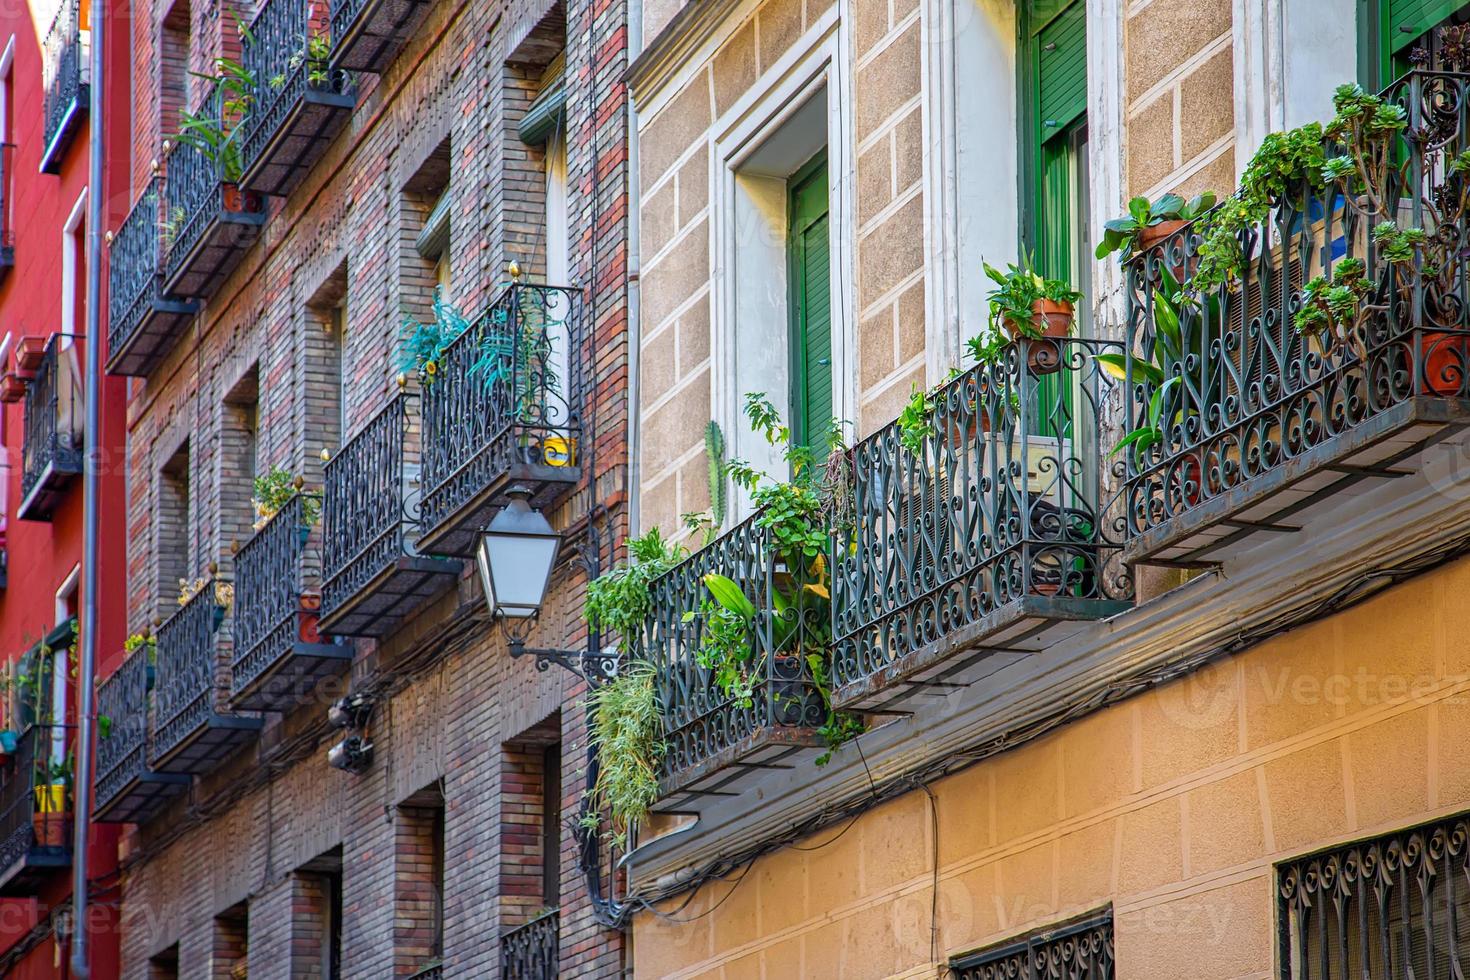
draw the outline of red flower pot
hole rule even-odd
[[[0,380],[0,402],[11,404],[17,403],[23,400],[27,386],[25,380],[12,373],[6,373]]]
[[[17,367],[20,371],[31,372],[38,370],[42,363],[49,338],[41,336],[27,336],[20,338],[16,352]]]
[[[1418,342],[1424,385],[1428,391],[1441,396],[1456,396],[1467,389],[1466,371],[1470,369],[1470,338],[1464,335],[1439,332],[1425,332],[1419,334]]]

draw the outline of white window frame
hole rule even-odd
[[[77,312],[77,282],[80,271],[78,266],[85,263],[86,249],[85,221],[88,189],[84,188],[64,223],[62,231],[62,272],[61,345],[63,349],[72,346],[73,338],[78,335]],[[95,298],[87,295],[86,301],[89,305]]]

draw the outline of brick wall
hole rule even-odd
[[[455,302],[471,314],[494,296],[513,257],[532,275],[546,266],[541,153],[520,143],[514,123],[541,85],[550,39],[566,46],[572,279],[590,290],[588,436],[583,459],[595,473],[604,563],[622,526],[626,385],[626,139],[623,4],[575,3],[562,17],[542,1],[493,6],[441,0],[383,76],[364,76],[352,120],[297,191],[273,203],[266,232],[152,377],[133,384],[129,412],[128,587],[134,628],[171,611],[177,582],[160,583],[164,568],[184,554],[192,576],[217,561],[221,577],[231,577],[232,545],[250,534],[238,492],[249,467],[284,467],[320,488],[322,448],[334,451],[398,392],[396,348],[403,314],[428,317],[434,270],[414,250],[413,241],[445,183],[454,196],[449,245]],[[344,976],[371,978],[412,974],[427,957],[426,855],[431,844],[422,790],[442,784],[445,966],[450,977],[495,977],[501,929],[522,922],[525,913],[502,907],[502,746],[548,716],[559,719],[568,813],[579,800],[586,746],[579,689],[563,676],[510,660],[500,636],[481,625],[456,645],[435,638],[481,610],[478,581],[466,576],[457,589],[382,643],[360,642],[354,679],[388,691],[371,720],[377,762],[361,777],[330,770],[324,752],[341,734],[324,730],[321,703],[271,721],[260,739],[133,835],[123,889],[124,977],[157,976],[155,956],[178,945],[178,976],[205,976],[215,948],[217,914],[244,898],[250,901],[249,953],[251,978],[313,976],[306,948],[319,926],[317,885],[302,869],[334,846],[342,851]],[[576,871],[573,841],[562,834],[564,977],[617,974],[621,955],[618,937],[595,925]],[[135,194],[169,128],[158,118],[161,7],[135,29],[132,190]],[[584,581],[580,573],[556,583],[535,642],[573,648],[586,640],[578,616]],[[216,54],[238,52],[233,12],[200,4],[191,10],[190,66],[205,71]],[[161,521],[161,470],[185,438],[194,507],[180,538]],[[584,486],[550,516],[561,526],[579,528],[595,496]],[[338,431],[338,356],[349,382],[348,432]],[[328,331],[331,307],[346,297],[347,342]],[[250,448],[244,406],[257,399],[258,431]]]

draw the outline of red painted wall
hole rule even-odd
[[[59,176],[39,173],[45,131],[41,46],[56,4],[0,6],[0,46],[13,36],[14,53],[10,76],[8,138],[13,145],[5,191],[14,238],[15,264],[0,287],[0,337],[9,332],[13,345],[20,336],[45,336],[62,329],[63,228],[88,184],[89,129],[84,122],[65,152]],[[8,586],[0,595],[0,660],[14,660],[55,625],[55,594],[83,559],[83,480],[75,479],[51,522],[21,522],[15,516],[20,497],[24,411],[20,403],[0,406],[0,435],[3,439],[5,543],[9,564]],[[106,676],[121,660],[126,627],[125,548],[125,380],[105,376],[102,403],[100,510],[99,676]],[[130,109],[127,98],[128,6],[117,2],[107,5],[108,77],[120,80],[102,89],[120,96],[107,99],[104,131],[107,143],[105,229],[117,227],[127,212]],[[115,909],[118,829],[110,825],[92,826],[89,865],[94,907],[89,915],[93,977],[103,980],[118,977],[119,947]],[[0,901],[0,957],[25,937],[44,910],[70,899],[71,871],[57,872],[34,898]],[[46,940],[21,959],[9,975],[17,979],[68,976],[69,944]],[[68,721],[75,724],[76,682],[68,698]],[[77,281],[85,285],[85,257],[79,254]],[[75,333],[83,334],[87,326],[79,304]],[[100,306],[106,335],[106,277]],[[13,355],[2,368],[13,369]]]

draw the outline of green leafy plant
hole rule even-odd
[[[313,30],[310,34],[303,37],[301,46],[289,59],[288,66],[291,71],[305,69],[307,84],[314,88],[325,88],[330,86],[333,79],[329,64],[332,51],[332,44],[329,32]],[[273,88],[282,88],[285,83],[285,75],[271,79]],[[308,20],[311,20],[311,8],[308,8]]]
[[[614,631],[620,637],[626,652],[628,642],[640,633],[651,610],[649,587],[652,582],[670,570],[686,557],[684,550],[663,537],[659,529],[653,528],[641,536],[627,540],[630,560],[599,576],[588,584],[583,616],[593,629]]]
[[[259,531],[300,491],[300,483],[290,472],[276,465],[266,472],[255,477],[253,484],[253,503],[256,516],[254,528]],[[312,496],[302,496],[302,518],[307,526],[314,526],[320,514],[320,501]]]
[[[1112,253],[1122,251],[1121,260],[1126,261],[1137,248],[1140,239],[1146,229],[1168,221],[1192,221],[1214,206],[1217,198],[1213,192],[1206,191],[1186,202],[1180,195],[1169,193],[1152,202],[1142,196],[1132,198],[1128,203],[1126,216],[1107,221],[1104,226],[1104,233],[1095,250],[1095,257],[1101,259]]]
[[[708,420],[705,431],[705,448],[708,470],[708,487],[711,504],[711,521],[713,528],[717,529],[724,526],[727,514],[728,502],[728,468],[725,439],[718,423],[713,420]]]
[[[987,263],[983,263],[985,272],[995,285],[988,295],[990,322],[996,332],[1007,331],[1013,336],[1040,337],[1043,332],[1033,323],[1034,303],[1043,300],[1071,305],[1081,299],[1081,293],[1064,280],[1044,278],[1032,268],[1029,258],[1023,254],[1021,264],[1009,264],[1004,272]]]
[[[417,372],[425,386],[433,384],[445,368],[444,355],[448,346],[468,329],[470,322],[436,287],[433,294],[433,319],[425,323],[405,313],[402,318],[400,329],[400,341],[399,370],[405,372]]]
[[[935,429],[932,421],[935,405],[930,393],[915,386],[912,390],[910,399],[896,420],[900,443],[910,452],[916,455],[922,455],[926,441],[935,435]]]
[[[215,74],[191,72],[195,76],[218,87],[219,112],[216,116],[208,103],[200,113],[181,112],[180,129],[175,138],[179,144],[191,146],[218,168],[221,182],[238,183],[244,173],[240,145],[243,124],[254,104],[257,80],[253,72],[234,58],[218,58],[215,63]],[[250,38],[248,29],[239,24],[241,37]]]
[[[665,751],[654,669],[646,662],[636,661],[625,666],[616,678],[589,693],[591,741],[598,747],[600,764],[592,795],[595,805],[587,811],[583,825],[597,826],[599,809],[607,809],[611,819],[610,836],[621,845],[625,842],[628,831],[644,821],[659,792],[659,765]]]

